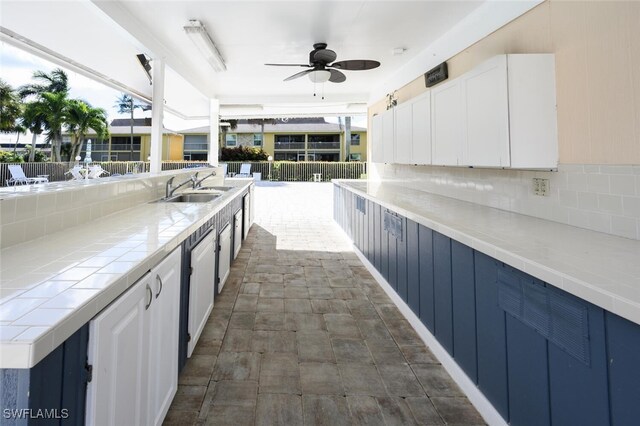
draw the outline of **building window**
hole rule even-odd
[[[359,153],[354,153],[349,155],[349,161],[361,161],[361,154]]]
[[[310,134],[308,138],[308,149],[340,149],[340,134]]]
[[[254,134],[253,137],[253,145],[258,147],[262,147],[263,141],[262,136],[264,135],[260,134]]]
[[[235,147],[237,144],[237,135],[235,134],[227,134],[226,137],[226,146],[229,147]]]
[[[275,135],[275,144],[274,146],[276,150],[281,149],[304,149],[305,141],[305,136],[300,134],[296,135]]]
[[[353,146],[359,146],[360,144],[360,134],[351,134],[351,140],[350,144]]]

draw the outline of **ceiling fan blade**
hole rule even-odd
[[[333,69],[329,69],[331,75],[329,79],[329,81],[335,83],[339,83],[343,82],[347,79],[346,78],[345,74],[337,70]]]
[[[272,63],[263,64],[266,66],[292,66],[307,67],[311,67],[311,65],[305,64],[282,64]]]
[[[342,70],[368,70],[376,68],[380,66],[380,62],[372,60],[347,60],[343,61],[336,62],[328,66]]]
[[[283,80],[285,81],[289,81],[303,76],[315,70],[313,69],[308,69],[310,70],[305,70],[292,75]]]
[[[320,50],[315,50],[312,56],[313,56],[313,61],[316,62],[321,62],[325,64],[329,63],[333,61],[337,58],[337,54],[332,50],[326,49],[318,49]]]

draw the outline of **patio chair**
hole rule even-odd
[[[247,163],[243,163],[240,168],[240,171],[237,175],[236,173],[236,177],[251,177],[251,164]]]
[[[26,177],[22,168],[20,165],[7,165],[11,175],[11,178],[6,181],[7,186],[21,184],[32,184],[45,183],[49,181],[47,177]]]
[[[71,180],[83,180],[85,177],[81,174],[82,166],[76,164],[73,168],[66,172],[65,171],[65,175],[70,174],[71,176]]]
[[[89,166],[89,178],[92,179],[98,178],[102,176],[104,174],[111,174],[105,170],[99,165]]]

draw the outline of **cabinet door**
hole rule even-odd
[[[555,63],[553,54],[523,54],[519,55],[507,55],[508,80],[509,84],[509,101],[511,152],[511,167],[518,168],[557,168],[558,159],[557,118],[555,80]]]
[[[460,77],[462,87],[464,123],[464,155],[462,164],[474,166],[495,167],[506,167],[510,166],[509,149],[509,123],[507,83],[507,70],[506,55],[499,55],[479,65],[469,72]]]
[[[219,248],[218,253],[218,293],[220,293],[229,275],[230,270],[231,250],[231,227],[228,223],[220,233],[218,239]]]
[[[431,164],[431,116],[430,91],[413,100],[412,105],[412,127],[411,125],[412,134],[411,138],[412,142],[411,156],[412,155],[411,163],[423,165]]]
[[[153,302],[153,298],[149,273],[93,319],[90,323],[90,329],[88,351],[88,361],[93,367],[93,377],[87,387],[87,400],[86,423],[117,426],[127,424],[146,424],[147,395],[148,331],[147,310]]]
[[[412,143],[413,132],[412,130],[413,102],[409,101],[399,105],[395,110],[395,162],[401,164],[413,164]]]
[[[456,79],[435,87],[431,92],[432,160],[433,165],[460,165],[460,161],[463,132],[462,125],[462,100],[460,88],[460,80]]]
[[[373,116],[371,122],[371,161],[375,163],[383,163],[383,146],[382,142],[383,138],[382,123],[382,115],[378,114]]]
[[[150,277],[154,300],[149,310],[149,325],[148,388],[148,409],[147,424],[156,426],[161,425],[171,404],[177,390],[178,374],[179,297],[181,261],[181,248],[177,248],[159,264],[151,270]]]
[[[233,254],[233,260],[237,257],[241,247],[242,234],[243,224],[243,214],[241,209],[234,216],[234,232],[233,243],[234,247]]]
[[[383,158],[383,163],[394,163],[395,161],[394,155],[395,131],[395,111],[392,109],[385,111],[382,115],[382,128]]]
[[[252,208],[251,191],[245,195],[244,194],[243,201],[243,208],[244,212],[243,223],[243,238],[247,237],[251,225],[252,217]]]
[[[210,234],[201,241],[191,252],[191,271],[189,287],[189,321],[188,332],[191,338],[188,342],[187,357],[191,357],[193,351],[213,307],[214,303],[216,260],[215,252],[216,244],[216,231],[214,228]]]

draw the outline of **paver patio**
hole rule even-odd
[[[233,267],[224,291],[215,300],[214,308],[193,355],[180,376],[178,391],[165,421],[167,425],[205,424],[210,425],[353,425],[437,425],[446,424],[469,425],[484,424],[483,420],[355,255],[348,240],[332,219],[332,185],[328,183],[263,183],[256,185],[256,220]]]

